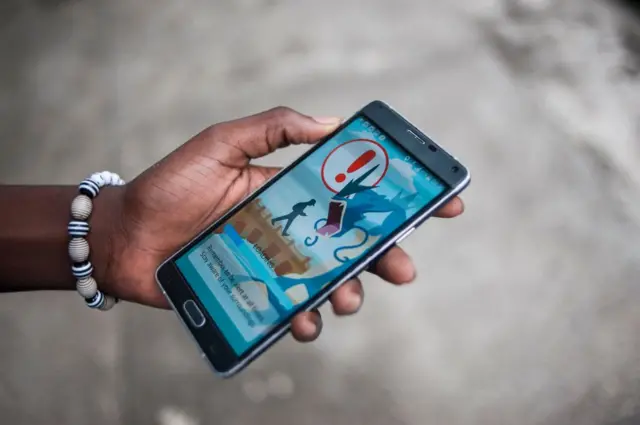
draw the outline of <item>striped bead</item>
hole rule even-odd
[[[91,298],[85,299],[85,301],[88,307],[96,309],[100,309],[102,307],[105,302],[105,296],[101,291],[97,291],[95,295]]]
[[[87,236],[90,230],[90,226],[87,222],[74,220],[69,222],[68,227],[68,232],[71,237],[83,237]]]
[[[91,214],[93,206],[91,198],[86,195],[81,194],[76,197],[72,202],[71,207],[71,213],[72,217],[76,220],[87,220]]]
[[[99,307],[98,306],[99,310],[103,311],[107,311],[114,307],[118,302],[118,299],[108,295],[105,295],[103,304]]]
[[[93,272],[93,267],[90,261],[86,261],[79,263],[74,263],[72,266],[72,272],[74,276],[78,279],[89,277]]]
[[[98,195],[100,190],[100,186],[95,182],[90,179],[84,179],[80,184],[78,189],[80,193],[85,195],[93,199]]]
[[[83,238],[72,238],[69,243],[68,249],[70,257],[74,263],[81,263],[89,259],[90,249],[88,242]]]
[[[93,277],[89,276],[89,277],[82,278],[77,281],[76,286],[77,291],[83,298],[88,299],[92,298],[97,294],[98,290],[97,283]]]

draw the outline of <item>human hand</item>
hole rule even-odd
[[[108,259],[102,277],[105,292],[124,300],[167,309],[169,305],[155,282],[155,271],[161,263],[279,171],[279,168],[251,165],[250,161],[292,144],[311,144],[334,130],[341,123],[339,118],[314,119],[285,108],[277,108],[257,115],[209,127],[120,189],[110,212],[113,230],[108,250]],[[372,271],[386,281],[397,285],[410,282],[415,278],[415,268],[409,256],[399,247],[393,247],[373,266]],[[358,311],[363,301],[363,289],[360,280],[356,278],[344,284],[333,293],[330,299],[334,312],[339,315],[349,315]],[[322,323],[319,312],[305,312],[297,315],[292,322],[292,335],[300,341],[312,341],[319,335]],[[463,204],[457,197],[438,212],[438,217],[454,217],[463,212]]]

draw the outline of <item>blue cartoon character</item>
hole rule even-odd
[[[305,238],[305,245],[311,247],[319,240],[319,235],[324,237],[339,238],[352,231],[357,231],[361,233],[361,241],[356,244],[336,248],[333,253],[336,260],[342,263],[349,261],[349,257],[339,255],[343,251],[358,248],[364,246],[371,236],[377,236],[388,233],[402,225],[407,220],[407,210],[411,206],[418,193],[402,197],[402,191],[393,198],[389,198],[376,192],[376,185],[370,186],[361,184],[377,169],[378,165],[347,184],[330,200],[327,218],[318,219],[314,225],[317,235]],[[382,223],[377,225],[367,221],[366,213],[389,213]]]

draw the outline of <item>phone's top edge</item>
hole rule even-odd
[[[462,162],[459,158],[451,154],[448,150],[443,148],[442,145],[411,121],[395,109],[389,103],[379,99],[377,99],[370,102],[360,110],[363,111],[370,107],[383,106],[391,112],[407,126],[412,129],[416,130],[422,134],[426,139],[437,147],[446,155],[452,160],[456,162],[459,167],[465,172],[465,175],[470,175],[470,170]]]

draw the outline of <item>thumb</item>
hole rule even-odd
[[[226,143],[232,144],[244,153],[248,159],[260,158],[278,149],[294,144],[313,144],[336,129],[343,121],[339,118],[313,118],[302,114],[286,107],[279,107],[258,114],[219,125],[220,135],[224,137]]]

